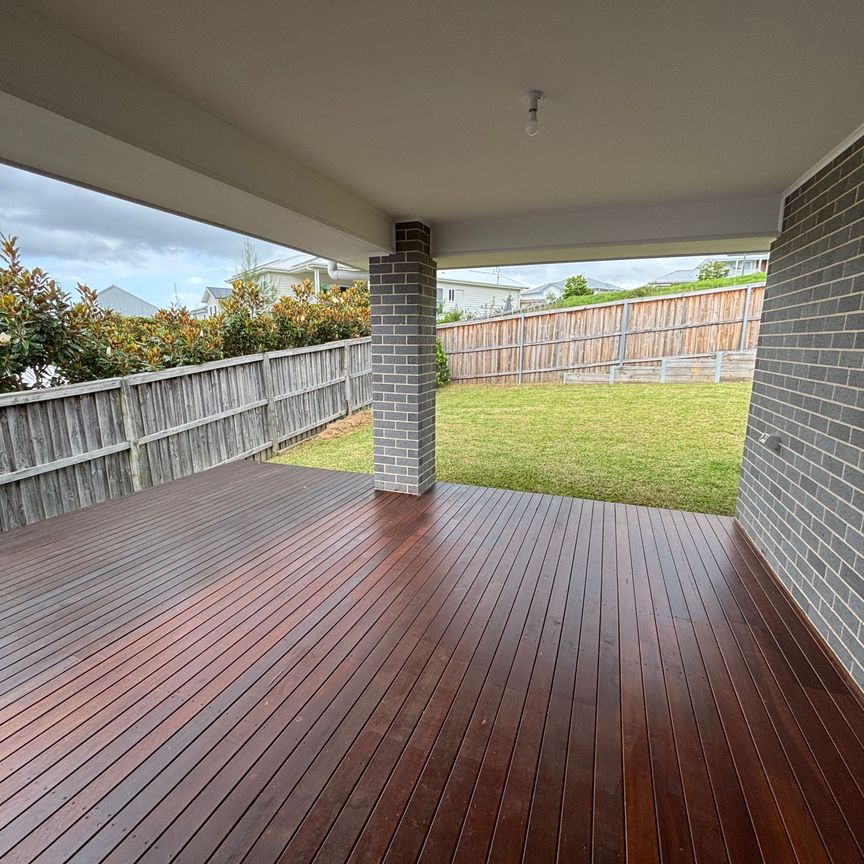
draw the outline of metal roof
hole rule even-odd
[[[128,316],[151,317],[158,311],[158,307],[114,284],[97,293],[96,298],[98,305],[105,309],[109,309]]]

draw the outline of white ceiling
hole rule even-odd
[[[231,0],[30,0],[22,4],[178,95],[393,217],[420,217],[436,224],[457,224],[586,211],[776,196],[864,120],[864,75],[861,71],[864,2],[836,0],[822,6],[809,0],[701,0],[557,2],[429,0],[262,0],[244,5]],[[532,139],[523,133],[527,107],[524,93],[541,88],[540,135]]]

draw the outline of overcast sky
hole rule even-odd
[[[0,234],[17,236],[25,264],[43,268],[71,293],[79,281],[99,291],[114,283],[155,304],[165,307],[175,299],[191,308],[199,305],[203,286],[223,284],[237,269],[243,243],[243,236],[0,164]],[[580,273],[625,287],[636,287],[671,270],[695,266],[703,257],[669,258],[510,267],[501,270],[532,286]],[[290,254],[292,250],[255,240],[259,263]]]

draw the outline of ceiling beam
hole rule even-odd
[[[393,244],[391,216],[324,177],[309,170],[237,128],[131,70],[120,61],[62,29],[0,0],[4,23],[4,47],[0,54],[0,160],[128,199],[332,259],[364,267],[369,256],[389,253]],[[776,235],[780,193],[755,197],[527,214],[487,220],[438,222],[433,226],[433,252],[441,267],[523,264],[766,250]]]
[[[175,94],[164,89],[75,36],[1,0],[4,32],[0,63],[0,87],[3,122],[0,126],[0,160],[280,244],[341,260],[357,260],[392,250],[392,218],[371,204]]]
[[[440,267],[454,267],[544,263],[762,251],[767,250],[777,234],[777,215],[780,193],[764,196],[691,203],[673,203],[559,213],[534,214],[494,220],[444,223],[437,223],[433,236],[433,253]]]

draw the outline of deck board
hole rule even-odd
[[[729,518],[440,483],[420,499],[375,492],[367,476],[250,462],[234,464],[3,535],[0,614],[0,859],[14,862],[443,861],[826,862],[864,861],[864,709],[860,698]]]

